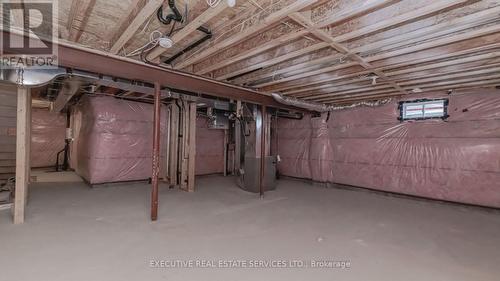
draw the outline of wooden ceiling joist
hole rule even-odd
[[[356,3],[354,7],[350,9],[336,13],[325,18],[315,24],[315,27],[320,28],[326,27],[332,25],[337,25],[348,21],[353,19],[370,13],[379,9],[381,9],[393,4],[400,2],[402,0],[367,0],[362,4],[358,4]]]
[[[214,78],[219,81],[228,80],[234,85],[242,85],[256,89],[268,99],[273,92],[305,100],[339,104],[350,101],[369,100],[406,95],[414,91],[490,85],[495,85],[500,78],[500,29],[500,3],[492,0],[337,0],[257,0],[251,3],[237,1],[237,6],[229,9],[226,0],[211,8],[204,3],[188,0],[178,0],[176,5],[185,7],[190,20],[170,36],[175,45],[168,54],[186,49],[193,40],[188,40],[201,25],[213,31],[213,38],[180,56],[171,67],[187,72]],[[102,0],[73,0],[61,5],[67,20],[61,19],[61,36],[74,44],[78,42],[107,53],[126,55],[124,47],[135,49],[148,43],[148,35],[138,30],[168,32],[170,28],[160,23],[154,14],[166,0],[131,0],[110,5]],[[157,63],[162,55],[166,56],[167,50],[157,46],[146,56],[149,61]],[[120,94],[136,96],[131,90]],[[99,28],[103,26],[110,27],[102,32]]]
[[[299,38],[308,34],[308,30],[304,29],[288,34],[282,36],[268,42],[256,48],[251,49],[245,52],[240,53],[233,57],[227,59],[196,72],[196,74],[202,75],[207,73],[224,67],[237,62],[257,55],[261,53],[284,44],[295,40]]]
[[[389,50],[412,43],[419,40],[426,40],[430,37],[438,37],[443,35],[443,33],[451,33],[460,29],[474,27],[481,22],[482,23],[489,20],[500,17],[500,7],[498,7],[476,13],[449,21],[416,30],[412,32],[406,33],[369,44],[352,49],[352,52],[357,53],[367,53],[384,51],[384,47]],[[293,65],[285,68],[273,71],[273,75],[287,74],[288,77],[296,74],[290,72],[299,70],[302,74],[304,67],[314,68],[315,65],[338,59],[338,56],[328,56],[330,57],[321,58],[297,65]],[[238,82],[242,84],[260,80],[266,78],[270,74],[264,73],[257,76],[253,76],[246,78],[239,79]],[[266,85],[262,84],[251,84],[252,86],[263,87]],[[286,80],[274,80],[273,85],[277,82],[286,82]]]
[[[413,67],[402,70],[385,73],[395,81],[399,82],[411,79],[419,79],[424,77],[410,77],[396,78],[391,76],[414,73],[421,71],[443,68],[444,67],[461,65],[472,62],[478,62],[480,63],[491,62],[491,59],[500,58],[500,52],[492,53],[452,60],[439,63],[431,64],[417,67]],[[338,87],[347,83],[353,83],[370,80],[369,78],[363,78],[361,79],[350,80],[341,83],[321,85],[311,87],[301,88],[296,90],[286,91],[282,93],[285,95],[291,95],[297,97],[301,97],[306,96],[315,91],[335,90]],[[475,70],[479,68],[483,68],[493,66],[493,64],[489,65],[482,65],[464,69],[458,69],[459,72]],[[432,75],[430,76],[443,75],[446,73],[441,73]]]
[[[118,39],[113,45],[110,50],[111,53],[115,54],[119,52],[127,43],[134,35],[137,31],[146,21],[162,4],[164,0],[150,0],[137,14],[135,17]]]
[[[401,15],[384,20],[377,23],[369,25],[363,28],[358,29],[352,32],[338,36],[334,38],[335,41],[340,43],[358,38],[384,30],[421,19],[425,17],[428,17],[446,9],[463,5],[472,1],[468,0],[439,0],[434,3],[430,5],[423,6],[423,7],[413,11],[401,14]]]
[[[68,37],[69,41],[78,42],[88,22],[91,13],[96,3],[96,0],[89,0],[85,1],[77,0],[73,0],[71,6],[68,20],[67,25],[67,29],[69,33]]]
[[[431,78],[418,80],[407,82],[402,82],[399,84],[407,90],[410,91],[416,88],[422,89],[423,88],[428,87],[428,85],[451,85],[458,82],[467,82],[476,81],[480,79],[485,79],[483,80],[500,78],[500,74],[498,74],[500,68],[496,68],[493,70],[483,70],[472,72],[471,73],[470,77],[466,79],[458,79],[460,78],[469,77],[468,73],[462,73],[458,74],[448,75],[444,78],[439,76]],[[366,94],[366,93],[370,93],[374,90],[385,89],[389,87],[386,85],[377,86],[360,88],[354,90],[348,91],[340,91],[332,93],[319,95],[312,95],[303,97],[303,99],[308,100],[312,100],[321,102],[324,101],[329,101],[337,97],[354,96],[353,94],[362,92]],[[475,75],[481,75],[481,77],[470,78]],[[491,74],[491,72],[496,72],[498,73]]]
[[[299,23],[307,27],[315,35],[326,42],[330,42],[331,46],[343,53],[347,53],[346,48],[340,45],[341,42],[378,32],[382,30],[415,20],[414,16],[418,16],[420,18],[432,15],[444,9],[463,4],[468,1],[447,1],[440,1],[432,5],[424,7],[415,11],[405,13],[397,17],[388,19],[377,24],[373,25],[342,35],[334,37],[330,36],[326,31],[316,28],[314,23],[299,13],[290,14],[290,17]],[[380,43],[378,44],[373,43],[372,46],[366,46],[354,49],[350,52],[357,53],[370,50],[370,48],[375,48],[380,47]],[[403,42],[407,40],[409,35],[405,34],[402,34],[399,39],[390,39],[394,41],[399,42]],[[423,32],[418,30],[412,33],[413,38],[419,38]],[[425,32],[430,33],[434,32],[436,30],[430,29],[426,29]],[[499,11],[489,11],[490,17]],[[257,87],[263,87],[268,86],[267,84],[261,85],[251,85]],[[444,24],[438,28],[446,28]],[[272,83],[280,83],[278,79]],[[471,20],[471,18],[467,18],[464,20]]]
[[[430,88],[440,87],[444,89],[455,89],[457,85],[467,84],[472,83],[476,83],[479,81],[489,81],[486,83],[496,83],[496,81],[500,81],[500,74],[494,74],[481,77],[470,78],[466,79],[459,79],[452,81],[449,80],[447,81],[423,84],[418,87],[421,91],[426,91]],[[368,91],[362,94],[350,95],[337,95],[330,97],[321,98],[315,99],[310,99],[319,102],[333,102],[344,99],[349,98],[371,97],[375,94],[380,94],[389,93],[392,91],[381,91],[376,93],[374,92]],[[405,87],[409,92],[413,89],[410,87]]]
[[[218,15],[227,8],[227,1],[222,1],[215,7],[209,8],[179,31],[174,34],[171,39],[175,45],[176,44],[191,34],[198,29],[198,28]],[[154,49],[151,52],[147,57],[151,62],[167,51],[163,47],[159,46]]]
[[[499,71],[500,69],[495,66],[500,66],[500,64],[483,65],[446,72],[440,72],[427,75],[406,77],[399,79],[393,79],[394,81],[403,86],[412,85],[425,82],[443,80],[472,75],[476,75]],[[370,83],[372,79],[366,78],[356,79],[342,82],[342,83],[324,85],[315,87],[311,87],[283,93],[283,95],[292,96],[298,98],[313,96],[320,98],[323,94],[336,93],[346,90],[352,90],[360,88],[359,86],[344,86],[347,85],[356,85],[357,82],[363,82]]]
[[[365,58],[366,61],[370,63],[383,60],[392,58],[403,55],[408,54],[439,47],[452,44],[458,42],[496,33],[500,32],[500,25],[492,26],[471,31],[456,35],[455,36],[445,37],[441,39],[402,49]],[[304,73],[286,79],[286,82],[301,79],[307,77],[309,77],[308,73]],[[268,87],[282,82],[279,80],[266,83],[257,85],[254,87]],[[320,70],[314,73],[316,75],[330,71],[327,68],[324,72]],[[378,70],[384,70],[381,68],[375,68]]]
[[[260,31],[264,30],[287,17],[291,13],[299,11],[318,2],[320,0],[298,0],[293,3],[281,9],[277,12],[271,14],[254,25],[251,25],[247,28],[239,32],[235,35],[224,40],[216,43],[200,52],[186,59],[174,67],[177,69],[182,69],[222,50],[238,43],[244,40]]]
[[[489,88],[496,87],[500,86],[500,79],[495,79],[495,80],[475,82],[456,84],[451,88],[448,86],[443,86],[429,87],[422,90],[428,92],[432,91],[447,90],[453,91],[456,90],[478,88]],[[394,92],[390,93],[375,94],[367,96],[362,96],[347,98],[336,100],[324,102],[326,104],[347,104],[360,101],[364,101],[377,100],[394,97],[398,97],[402,96],[398,93]],[[407,96],[411,98],[411,95]]]
[[[276,57],[272,59],[246,67],[237,71],[235,71],[216,77],[217,80],[225,80],[229,78],[253,71],[262,68],[271,66],[306,54],[325,48],[329,47],[329,43],[318,43],[305,48],[294,51],[281,56]]]

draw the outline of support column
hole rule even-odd
[[[17,117],[16,140],[16,171],[15,198],[13,208],[13,220],[15,224],[20,224],[24,222],[25,216],[25,208],[27,199],[29,179],[30,167],[29,151],[30,151],[30,141],[31,122],[30,118],[31,114],[31,94],[30,89],[23,87],[19,87],[17,93]]]
[[[266,116],[267,116],[266,112],[267,110],[265,105],[262,105],[261,110],[262,117],[261,134],[261,157],[260,172],[259,183],[260,197],[263,198],[264,196],[264,183],[265,172],[266,150],[266,130],[267,121]]]
[[[188,145],[189,149],[188,160],[188,192],[195,192],[195,170],[196,148],[196,119],[197,103],[190,103],[189,106],[189,138]]]
[[[235,174],[238,176],[241,168],[241,126],[240,121],[242,116],[241,111],[242,113],[242,105],[241,101],[237,100],[237,106],[236,113],[237,119],[235,122],[235,151],[234,155],[235,161]]]
[[[157,221],[158,203],[158,186],[160,167],[160,120],[161,112],[160,85],[157,81],[155,84],[154,106],[153,133],[153,144],[152,167],[152,185],[151,208],[151,221]]]
[[[179,147],[178,149],[179,141],[179,109],[177,105],[173,103],[171,108],[170,129],[170,142],[169,165],[168,169],[169,173],[169,183],[171,187],[178,185],[178,163]]]

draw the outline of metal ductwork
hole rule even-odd
[[[272,93],[272,97],[278,102],[285,105],[293,106],[305,109],[311,111],[321,112],[325,112],[330,111],[329,106],[323,104],[301,100],[294,98],[289,97],[285,97],[280,94],[274,93]]]
[[[271,93],[274,100],[280,103],[285,105],[292,106],[305,109],[310,111],[321,112],[326,112],[362,106],[374,107],[386,104],[392,100],[390,98],[372,102],[366,102],[366,101],[355,103],[348,105],[340,106],[326,105],[321,103],[313,102],[302,100],[296,98],[288,97],[284,97],[283,95],[276,93]]]

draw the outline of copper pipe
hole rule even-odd
[[[152,185],[151,208],[151,221],[157,221],[158,205],[158,181],[160,169],[159,164],[160,166],[160,124],[161,102],[160,97],[161,93],[160,84],[157,82],[155,82],[154,109],[154,113],[153,140],[153,144],[152,167]]]
[[[265,139],[266,131],[266,106],[262,105],[261,109],[262,113],[262,119],[261,117],[262,122],[261,127],[261,155],[260,176],[260,197],[263,198],[264,196],[264,186],[265,166],[266,145],[266,137]]]

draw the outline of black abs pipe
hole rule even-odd
[[[168,0],[168,4],[173,13],[163,17],[163,9],[161,6],[157,11],[157,17],[160,22],[166,25],[170,24],[172,20],[179,22],[181,22],[183,18],[179,11],[175,5],[175,0]],[[202,32],[206,35],[205,36],[187,47],[178,53],[169,58],[163,61],[167,64],[170,64],[176,59],[185,53],[190,51],[204,42],[212,38],[212,34],[210,30],[202,26],[201,26],[196,29]]]
[[[175,4],[175,0],[168,0],[168,4],[173,13],[174,14],[169,14],[165,17],[163,17],[163,7],[160,7],[157,11],[157,17],[160,22],[166,25],[170,24],[172,20],[174,20],[178,22],[182,21],[182,16],[179,11],[176,7]]]
[[[182,55],[188,52],[206,41],[212,38],[212,34],[211,31],[206,28],[202,26],[201,26],[196,29],[198,30],[206,34],[205,35],[205,36],[187,47],[178,53],[169,58],[163,61],[165,62],[163,63],[170,64],[176,59]]]

